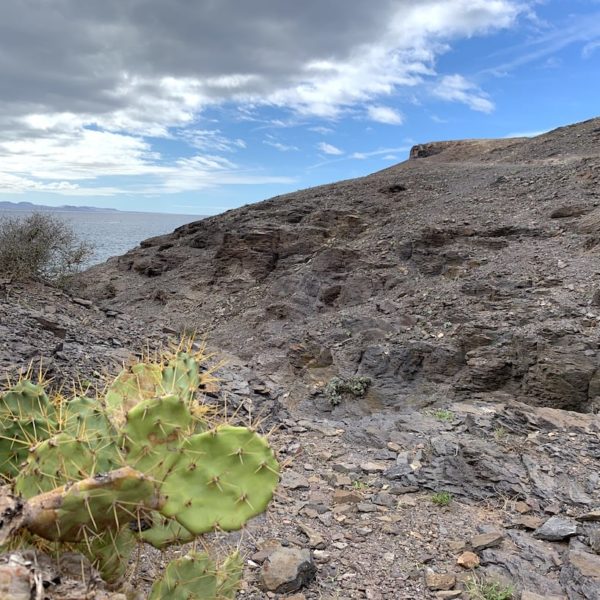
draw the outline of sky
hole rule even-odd
[[[564,125],[600,115],[600,0],[246,0],[6,0],[0,3],[0,200],[109,207],[127,210],[207,215],[307,187],[369,174],[405,160],[412,144],[435,140],[533,135]]]

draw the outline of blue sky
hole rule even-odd
[[[71,204],[189,214],[211,214],[301,188],[368,174],[404,160],[412,144],[431,140],[529,135],[599,115],[600,95],[600,0],[378,0],[306,0],[301,3],[272,0],[201,2],[146,0],[13,0],[0,9],[0,199],[56,205]]]

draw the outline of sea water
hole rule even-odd
[[[111,211],[103,212],[86,212],[53,210],[49,214],[66,222],[79,237],[92,245],[94,253],[86,265],[89,266],[106,261],[109,257],[123,254],[138,245],[142,240],[155,236],[167,233],[184,224],[202,219],[202,216],[172,214]],[[0,210],[0,217],[22,217],[31,213],[27,211]]]

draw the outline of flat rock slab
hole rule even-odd
[[[554,516],[549,519],[540,527],[533,532],[533,536],[538,539],[549,541],[561,541],[577,534],[578,531],[577,522],[558,516]]]
[[[505,537],[502,532],[492,532],[478,535],[473,537],[470,541],[471,548],[475,551],[480,551],[489,548],[497,546],[501,544]]]

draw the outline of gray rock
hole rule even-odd
[[[300,474],[293,471],[284,471],[281,481],[281,485],[286,488],[294,490],[297,489],[307,489],[311,487],[306,477]]]
[[[558,516],[554,516],[549,519],[540,527],[533,532],[533,536],[538,539],[549,541],[560,541],[577,534],[578,530],[577,523],[569,519]]]
[[[501,532],[491,532],[477,535],[470,539],[470,544],[471,548],[475,551],[479,551],[496,546],[500,545],[503,541],[505,539],[505,535]]]
[[[261,571],[262,582],[265,590],[281,594],[294,592],[299,590],[310,582],[315,576],[317,569],[309,550],[303,549],[282,547],[273,551],[267,558],[263,564]]]

